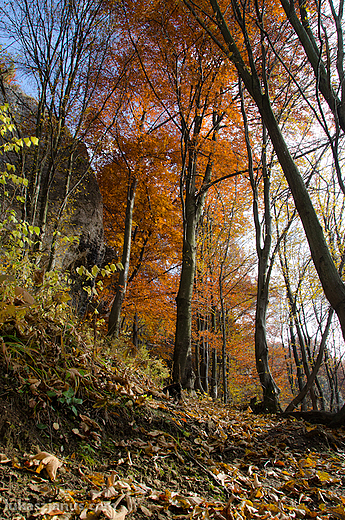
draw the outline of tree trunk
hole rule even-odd
[[[199,390],[200,392],[204,392],[201,381],[200,366],[200,345],[199,341],[198,341],[195,347],[195,357],[196,375],[195,386],[195,390]]]
[[[132,340],[135,351],[139,350],[138,349],[139,343],[138,332],[139,334],[138,321],[138,315],[136,312],[133,321],[133,325]]]
[[[185,147],[182,154],[183,158],[183,166],[181,176],[180,194],[183,208],[183,235],[182,264],[178,294],[176,298],[177,310],[173,371],[174,382],[180,382],[183,388],[193,390],[195,377],[192,367],[191,331],[192,323],[192,300],[196,263],[196,246],[197,226],[200,219],[212,173],[213,163],[213,152],[209,155],[202,182],[203,189],[197,194],[196,186],[197,170],[197,163],[199,152],[195,144],[200,135],[203,120],[203,116],[197,115],[197,109],[193,125],[193,136],[187,128],[183,118],[182,125],[184,129],[182,141]],[[220,125],[224,114],[219,115],[215,109],[213,115],[213,131],[212,140],[216,141]]]
[[[217,353],[216,348],[212,349],[212,365],[211,386],[211,396],[213,399],[217,399],[218,392],[217,383]]]
[[[279,390],[271,374],[268,362],[268,349],[266,335],[266,317],[268,302],[268,283],[259,283],[263,278],[260,274],[260,262],[259,262],[258,285],[255,324],[255,350],[256,366],[263,392],[263,402],[265,409],[271,412],[275,412],[279,411],[279,407],[278,400]]]
[[[226,321],[224,300],[223,291],[223,270],[225,258],[224,258],[221,266],[219,278],[219,294],[221,306],[221,319],[222,341],[222,347],[223,369],[222,373],[223,383],[223,400],[225,404],[228,402],[228,393],[227,378],[227,374],[226,367],[227,369],[226,356],[226,347],[227,343],[226,332]],[[227,245],[228,247],[229,241]]]
[[[244,125],[246,146],[247,150],[249,175],[253,196],[253,213],[256,237],[256,248],[258,260],[257,291],[257,295],[255,321],[255,350],[256,366],[263,392],[263,404],[264,408],[271,412],[277,412],[279,409],[279,389],[275,383],[269,367],[267,338],[266,335],[266,318],[269,300],[269,286],[273,263],[273,256],[270,260],[270,255],[272,239],[272,224],[270,194],[270,172],[268,171],[266,154],[267,138],[267,131],[263,123],[262,144],[262,163],[263,193],[263,207],[264,213],[263,222],[261,222],[259,211],[259,181],[254,175],[253,161],[246,110],[245,109],[241,83],[239,83],[241,98],[241,108]]]
[[[120,271],[117,289],[114,301],[110,313],[108,325],[108,335],[118,337],[120,328],[120,321],[122,305],[125,297],[129,270],[131,247],[131,242],[132,226],[135,195],[137,183],[137,179],[134,179],[129,187],[127,197],[127,201],[125,221],[124,240],[122,259],[122,263],[123,269]]]
[[[205,338],[205,334],[202,334],[202,348],[201,352],[202,352],[201,360],[200,371],[202,386],[204,389],[205,393],[209,394],[208,374],[209,376],[209,347],[207,339]],[[207,316],[203,315],[201,319],[201,328],[202,332],[208,331],[208,321]]]
[[[195,376],[193,372],[192,365],[191,329],[192,323],[192,299],[196,260],[196,226],[197,222],[196,211],[196,205],[193,195],[186,202],[186,214],[184,230],[182,260],[182,264],[178,294],[176,298],[177,308],[177,312],[175,342],[173,372],[173,378],[174,382],[180,382],[183,388],[193,390]]]

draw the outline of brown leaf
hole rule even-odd
[[[332,515],[340,519],[341,520],[345,520],[345,510],[343,506],[342,505],[338,505],[338,506],[327,509],[332,513]]]
[[[87,424],[88,429],[97,429],[101,430],[101,428],[98,424],[97,422],[85,415],[80,414],[79,416],[82,421],[86,426]]]
[[[128,512],[127,508],[125,506],[121,506],[120,510],[118,511],[117,511],[112,507],[108,504],[99,504],[96,506],[95,513],[100,516],[102,514],[107,518],[111,520],[124,520],[124,519]]]
[[[143,505],[140,505],[139,507],[142,512],[145,516],[149,517],[153,516],[153,512],[152,512],[147,508]]]
[[[11,461],[5,454],[1,453],[0,454],[0,464],[5,464],[9,462],[11,462]]]
[[[36,470],[37,474],[41,472],[44,467],[47,472],[50,479],[54,481],[56,479],[56,475],[58,468],[62,466],[62,462],[53,455],[46,452],[40,452],[30,458],[30,462],[36,466],[38,461],[39,464]]]
[[[17,297],[19,299],[25,304],[30,306],[36,303],[36,301],[30,293],[24,289],[18,286],[16,286],[15,289],[15,294]]]
[[[117,382],[122,385],[125,386],[129,385],[129,383],[128,379],[118,376],[115,375],[112,377],[113,381]]]

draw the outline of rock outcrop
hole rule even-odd
[[[44,221],[42,248],[44,252],[42,262],[50,267],[55,266],[71,272],[72,278],[75,274],[75,269],[82,265],[89,269],[94,265],[101,265],[105,251],[103,227],[103,212],[102,199],[96,177],[91,167],[88,153],[85,144],[74,139],[66,128],[61,141],[61,148],[53,157],[49,156],[49,135],[45,135],[46,143],[40,143],[39,157],[34,158],[32,147],[27,151],[25,157],[12,155],[8,160],[17,167],[18,174],[23,173],[29,179],[29,189],[37,180],[37,168],[33,167],[39,160],[39,182],[40,192],[38,198],[35,225],[41,226]],[[3,85],[0,94],[0,104],[9,103],[10,112],[17,127],[17,134],[23,137],[34,135],[37,123],[38,104],[35,99],[26,95],[17,85]],[[86,302],[86,292],[81,290],[80,283],[76,281],[74,300],[79,310],[83,312]],[[25,210],[19,205],[14,209],[30,222],[30,198]],[[65,239],[73,236],[78,239],[73,242]]]

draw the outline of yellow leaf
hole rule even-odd
[[[327,509],[327,511],[331,512],[333,516],[335,516],[341,520],[345,520],[345,511],[343,506],[341,505],[335,506],[337,507]]]
[[[312,467],[312,468],[316,467],[316,462],[314,461],[309,457],[305,458],[307,459],[301,459],[299,463],[299,466],[302,467]]]
[[[340,479],[335,477],[330,476],[327,472],[319,471],[317,471],[316,474],[319,481],[323,484],[335,483],[340,482]]]
[[[91,270],[91,272],[94,277],[98,275],[96,274],[98,274],[100,269],[99,268],[97,265],[94,265]]]

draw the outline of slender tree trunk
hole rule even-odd
[[[125,222],[124,241],[122,257],[122,263],[123,269],[120,271],[117,289],[114,301],[110,313],[108,325],[108,335],[118,337],[120,328],[120,322],[122,305],[125,297],[129,270],[131,247],[131,240],[133,216],[134,205],[136,188],[137,184],[137,179],[134,179],[130,185],[128,190]]]
[[[134,348],[137,352],[139,344],[138,331],[138,315],[136,312],[133,321],[133,325],[132,340],[134,347]]]
[[[196,372],[195,389],[201,391],[199,392],[204,392],[204,389],[202,384],[201,375],[201,353],[200,334],[198,334],[198,339],[195,346],[195,364]],[[202,318],[200,313],[198,313],[197,318],[197,327],[198,333],[200,333],[202,329]]]
[[[192,349],[191,338],[192,316],[192,298],[195,272],[196,258],[196,226],[197,222],[196,211],[194,196],[190,196],[186,203],[186,216],[184,228],[182,263],[179,288],[176,299],[177,307],[177,312],[175,342],[174,354],[173,377],[173,381],[181,383],[182,387],[192,391],[195,378],[192,367]]]
[[[227,404],[229,399],[228,384],[228,380],[227,371],[228,367],[229,359],[228,355],[227,355],[223,344],[222,351],[222,374],[223,394],[223,401],[226,405]]]
[[[253,161],[250,141],[248,124],[242,91],[240,83],[242,117],[244,122],[245,136],[248,160],[248,167],[253,197],[253,212],[256,236],[256,248],[258,260],[257,291],[257,295],[255,321],[255,350],[256,366],[263,392],[263,400],[264,408],[271,412],[275,412],[279,410],[278,396],[279,396],[279,390],[270,371],[268,357],[268,350],[266,330],[266,318],[269,300],[269,287],[272,268],[273,258],[270,261],[270,255],[272,239],[272,222],[270,202],[270,173],[267,167],[266,153],[267,139],[267,131],[263,123],[262,146],[262,166],[263,188],[263,198],[264,216],[263,223],[261,223],[259,213],[259,204],[258,181],[254,176]]]
[[[296,340],[293,327],[293,320],[291,315],[289,319],[290,344],[292,349],[293,355],[295,361],[296,369],[297,380],[299,391],[301,391],[303,387],[303,377],[301,367],[301,362],[298,354]],[[306,410],[306,405],[304,399],[302,402],[302,410]]]
[[[217,399],[218,392],[217,383],[217,352],[215,348],[213,348],[212,351],[212,362],[211,383],[211,396],[213,399]]]
[[[225,257],[223,263],[222,261],[219,277],[219,293],[221,308],[221,319],[222,341],[222,347],[223,369],[222,373],[223,381],[223,400],[225,404],[228,402],[228,395],[227,376],[227,372],[226,367],[227,369],[226,356],[226,347],[227,343],[226,339],[226,321],[224,300],[223,293],[223,272]],[[227,245],[228,247],[229,241]]]
[[[279,409],[278,400],[279,390],[272,377],[269,366],[268,359],[268,348],[266,334],[266,318],[268,302],[268,283],[262,283],[263,278],[260,275],[260,261],[259,263],[258,284],[258,288],[255,323],[255,348],[256,366],[263,392],[263,402],[266,409],[271,412],[277,412]]]
[[[212,363],[211,368],[211,394],[210,394],[213,399],[217,399],[218,390],[217,385],[217,350],[214,348],[212,348],[211,363]],[[213,333],[216,333],[216,306],[212,302],[211,308],[211,328]],[[213,301],[213,294],[211,294],[211,300]]]
[[[201,391],[199,392],[204,392],[201,381],[200,364],[200,345],[199,341],[198,341],[195,347],[195,358],[196,372],[195,389]]]
[[[204,390],[208,395],[209,391],[208,377],[209,373],[209,347],[207,339],[205,338],[205,334],[202,334],[202,351],[200,371],[201,373],[201,380]],[[208,331],[208,323],[207,316],[203,315],[201,321],[201,328],[202,332]]]

